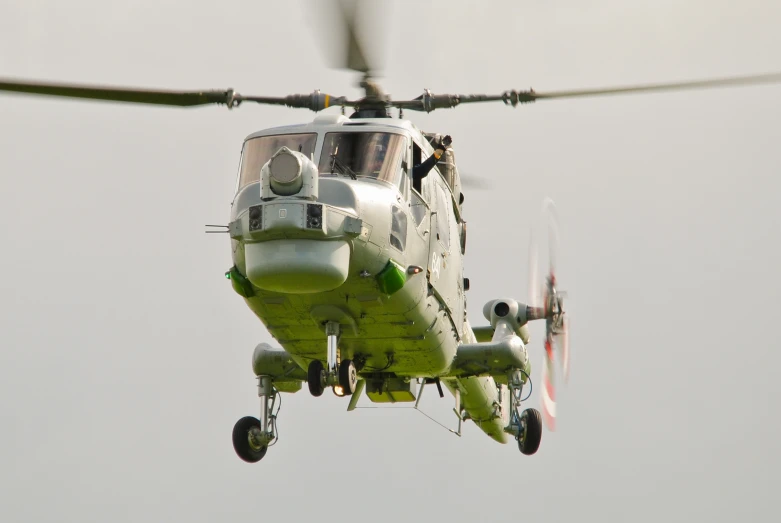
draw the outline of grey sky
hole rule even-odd
[[[672,94],[542,102],[514,109],[498,104],[411,116],[422,129],[452,133],[461,170],[490,179],[493,190],[467,193],[469,308],[473,323],[482,324],[482,303],[503,295],[526,296],[528,232],[545,195],[557,201],[561,224],[560,274],[571,300],[573,366],[571,383],[561,394],[559,432],[545,434],[539,454],[526,458],[512,445],[498,445],[468,423],[460,440],[412,411],[344,410],[346,403],[332,396],[284,395],[279,440],[260,464],[250,467],[234,455],[229,436],[236,418],[259,411],[249,357],[256,343],[271,339],[222,276],[231,263],[227,238],[203,233],[203,224],[227,222],[242,137],[261,128],[312,119],[313,113],[265,107],[166,109],[0,95],[0,484],[2,521],[295,521],[400,520],[656,521],[777,520],[771,497],[779,483],[779,409],[777,319],[780,313],[781,85]],[[539,91],[781,71],[781,4],[771,1],[585,1],[392,2],[383,32],[386,42],[384,87],[398,99],[422,92],[493,93],[532,86]],[[309,3],[287,2],[131,2],[0,0],[0,76],[180,89],[236,88],[240,93],[278,95],[321,90],[355,97],[355,75],[329,68]],[[428,393],[423,408],[452,425],[451,400]],[[541,352],[538,328],[531,352],[537,376]]]

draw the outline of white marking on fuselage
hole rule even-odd
[[[432,279],[438,279],[440,273],[441,263],[441,259],[437,252],[434,252],[432,256],[431,271]]]

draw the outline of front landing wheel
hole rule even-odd
[[[532,455],[536,453],[540,445],[542,433],[542,419],[539,411],[533,408],[524,410],[521,414],[522,431],[518,438],[518,446],[520,451],[525,455]]]
[[[268,445],[260,445],[253,443],[253,439],[249,432],[254,428],[259,432],[261,428],[259,420],[251,416],[247,416],[238,420],[233,429],[232,439],[234,448],[238,456],[247,463],[255,463],[261,460],[266,454],[268,449]]]
[[[308,367],[307,380],[310,393],[317,398],[323,394],[325,387],[325,370],[321,360],[312,360]]]

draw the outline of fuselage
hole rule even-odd
[[[436,221],[438,204],[454,206],[453,194],[437,170],[423,181],[430,184],[434,202],[427,202],[412,188],[408,178],[397,183],[362,177],[354,180],[340,173],[320,176],[317,202],[324,206],[325,234],[311,235],[296,227],[272,229],[256,243],[266,243],[271,253],[288,250],[291,261],[300,257],[308,245],[331,242],[349,247],[349,262],[346,280],[336,288],[321,292],[279,292],[260,290],[246,301],[278,342],[305,368],[310,359],[322,358],[324,350],[322,322],[330,315],[341,315],[344,325],[340,341],[340,356],[365,361],[365,368],[407,377],[437,376],[447,371],[464,330],[463,305],[428,291],[431,278],[441,277],[443,262],[449,266],[448,276],[461,279],[461,252],[452,252],[459,244],[458,240],[447,243],[435,240],[457,232],[455,212],[446,208],[438,212],[449,219]],[[317,141],[311,157],[322,158],[324,137],[331,132],[387,133],[400,134],[405,140],[404,155],[414,144],[429,155],[432,150],[420,133],[409,122],[389,120],[353,120],[329,117],[316,120],[312,124],[272,129],[251,135],[248,140],[266,136],[317,133]],[[311,202],[292,196],[262,200],[259,180],[240,187],[232,207],[232,222],[246,216],[250,207],[257,205],[273,206],[274,218],[279,220],[280,213],[293,217],[296,208]],[[415,265],[424,269],[419,275],[407,275],[406,283],[390,296],[379,288],[376,277],[392,260],[403,268]],[[242,273],[247,274],[246,251],[256,242],[252,239],[233,239],[233,261]],[[360,221],[359,234],[345,232],[345,219]],[[314,275],[301,274],[301,278],[317,277],[318,267],[313,267]],[[463,289],[461,284],[456,295],[463,301]],[[435,197],[443,191],[450,201]],[[454,325],[454,317],[459,317],[460,325]],[[440,233],[440,224],[449,229]],[[408,170],[413,160],[406,161]]]
[[[324,360],[326,350],[324,327],[328,321],[340,323],[339,356],[357,362],[360,376],[368,381],[385,379],[404,380],[441,377],[451,391],[461,387],[465,409],[475,418],[488,412],[483,430],[503,442],[502,420],[491,421],[501,390],[489,376],[446,380],[459,345],[476,341],[466,318],[462,259],[464,227],[460,186],[454,164],[445,174],[434,168],[415,189],[411,168],[433,152],[425,136],[408,121],[385,119],[350,119],[325,115],[308,124],[265,130],[246,138],[237,191],[231,210],[232,255],[237,277],[249,279],[252,291],[242,293],[249,307],[302,370],[314,359]],[[293,151],[286,154],[303,165],[303,182],[288,190],[284,172],[274,180],[272,154],[281,145]]]

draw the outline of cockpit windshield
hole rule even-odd
[[[319,170],[320,176],[348,176],[354,179],[365,177],[381,180],[397,185],[400,183],[402,175],[401,162],[405,147],[405,140],[403,136],[398,134],[375,132],[338,132],[340,133],[326,133],[319,164]]]
[[[251,183],[259,181],[261,168],[281,147],[285,146],[294,151],[298,151],[308,157],[312,157],[317,140],[317,133],[303,133],[299,134],[291,134],[267,136],[263,136],[251,139],[245,142],[242,154],[239,188],[240,189]]]

